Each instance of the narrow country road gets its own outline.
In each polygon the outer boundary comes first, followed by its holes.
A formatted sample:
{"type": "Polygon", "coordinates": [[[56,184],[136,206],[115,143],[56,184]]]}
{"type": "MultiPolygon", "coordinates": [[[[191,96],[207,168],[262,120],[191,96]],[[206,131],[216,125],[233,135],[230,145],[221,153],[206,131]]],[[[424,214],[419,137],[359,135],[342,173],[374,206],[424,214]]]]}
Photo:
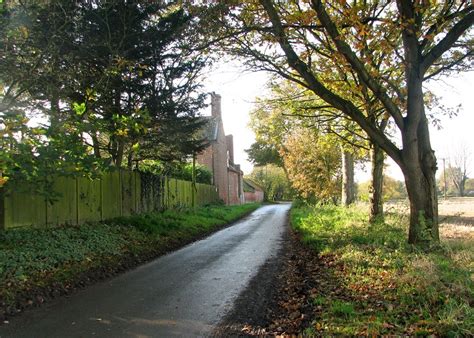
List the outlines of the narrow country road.
{"type": "Polygon", "coordinates": [[[232,308],[239,294],[245,290],[251,278],[255,276],[263,264],[278,253],[285,229],[289,204],[263,206],[241,221],[206,238],[117,277],[82,290],[70,297],[64,297],[12,319],[9,324],[0,326],[0,337],[157,337],[180,336],[205,336],[210,334],[216,326],[232,308]]]}

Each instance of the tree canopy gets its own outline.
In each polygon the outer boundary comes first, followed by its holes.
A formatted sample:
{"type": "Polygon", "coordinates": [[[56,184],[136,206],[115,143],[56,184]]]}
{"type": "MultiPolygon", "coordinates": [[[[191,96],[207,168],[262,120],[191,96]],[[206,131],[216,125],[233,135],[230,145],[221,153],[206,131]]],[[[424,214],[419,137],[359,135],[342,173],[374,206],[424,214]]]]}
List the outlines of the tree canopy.
{"type": "Polygon", "coordinates": [[[22,179],[43,172],[42,164],[56,167],[63,162],[70,173],[82,173],[112,164],[118,167],[146,159],[179,160],[204,148],[205,142],[197,136],[203,122],[198,113],[204,106],[205,93],[201,93],[199,79],[208,57],[192,48],[201,37],[195,28],[196,20],[188,11],[174,3],[127,1],[114,0],[85,2],[9,2],[4,6],[0,23],[0,46],[3,52],[0,65],[0,95],[2,134],[2,157],[6,160],[0,169],[6,177],[14,177],[23,172],[22,179]]]}

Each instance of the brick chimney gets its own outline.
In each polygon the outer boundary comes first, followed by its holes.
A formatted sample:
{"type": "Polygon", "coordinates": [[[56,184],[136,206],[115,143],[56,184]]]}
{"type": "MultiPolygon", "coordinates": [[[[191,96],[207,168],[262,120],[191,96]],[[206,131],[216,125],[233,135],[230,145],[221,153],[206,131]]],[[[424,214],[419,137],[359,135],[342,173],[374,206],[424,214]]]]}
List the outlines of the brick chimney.
{"type": "Polygon", "coordinates": [[[211,113],[213,117],[216,117],[221,118],[221,97],[220,95],[213,92],[211,94],[211,113]]]}

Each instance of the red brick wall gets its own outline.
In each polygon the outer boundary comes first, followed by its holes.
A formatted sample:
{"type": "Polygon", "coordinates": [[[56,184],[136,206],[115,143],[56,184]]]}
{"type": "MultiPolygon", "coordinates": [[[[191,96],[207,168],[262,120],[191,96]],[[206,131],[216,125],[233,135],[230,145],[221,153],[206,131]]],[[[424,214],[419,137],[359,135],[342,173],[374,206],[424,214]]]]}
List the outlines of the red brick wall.
{"type": "Polygon", "coordinates": [[[241,175],[233,171],[229,171],[229,188],[230,186],[229,195],[229,204],[241,204],[241,199],[239,195],[239,191],[240,177],[241,175]]]}
{"type": "Polygon", "coordinates": [[[245,197],[245,201],[246,203],[255,202],[263,202],[264,197],[264,193],[261,191],[256,190],[255,192],[246,192],[244,193],[245,197]]]}

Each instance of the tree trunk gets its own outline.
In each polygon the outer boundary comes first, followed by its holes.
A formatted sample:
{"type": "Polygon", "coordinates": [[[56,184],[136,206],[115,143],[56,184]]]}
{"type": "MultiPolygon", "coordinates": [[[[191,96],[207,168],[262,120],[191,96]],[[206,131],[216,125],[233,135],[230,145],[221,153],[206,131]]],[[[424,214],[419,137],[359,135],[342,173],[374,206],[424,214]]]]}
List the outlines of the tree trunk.
{"type": "Polygon", "coordinates": [[[465,171],[462,172],[462,177],[460,181],[459,188],[459,193],[460,197],[464,197],[465,195],[465,186],[467,178],[467,174],[466,176],[465,171]]]}
{"type": "Polygon", "coordinates": [[[347,206],[353,203],[355,199],[354,178],[354,161],[353,154],[343,149],[342,150],[342,166],[343,170],[342,187],[342,199],[341,201],[344,206],[347,206]]]}
{"type": "Polygon", "coordinates": [[[100,144],[99,140],[97,136],[97,134],[93,133],[92,132],[91,136],[93,144],[93,149],[95,157],[99,159],[100,158],[101,158],[100,148],[100,144]]]}
{"type": "Polygon", "coordinates": [[[54,90],[50,101],[51,108],[50,121],[50,126],[53,133],[58,131],[61,124],[60,115],[59,96],[56,90],[54,90]]]}
{"type": "Polygon", "coordinates": [[[408,89],[406,126],[402,136],[403,147],[402,154],[402,163],[401,168],[404,174],[407,191],[410,203],[410,222],[408,243],[418,245],[428,245],[432,242],[439,242],[438,215],[438,205],[436,185],[436,158],[431,147],[429,134],[428,121],[425,114],[424,108],[422,84],[421,77],[414,66],[407,75],[407,85],[408,89]]]}
{"type": "Polygon", "coordinates": [[[459,191],[460,197],[464,197],[465,194],[464,189],[465,185],[463,181],[462,184],[460,186],[459,191]]]}
{"type": "Polygon", "coordinates": [[[117,143],[117,150],[116,154],[115,163],[116,167],[120,168],[122,164],[124,153],[124,144],[123,140],[118,140],[117,143]]]}
{"type": "Polygon", "coordinates": [[[424,106],[423,81],[425,68],[422,54],[416,33],[417,29],[412,3],[399,1],[397,4],[402,15],[402,19],[407,21],[407,25],[402,34],[405,56],[405,72],[407,96],[406,105],[406,115],[403,119],[404,126],[401,130],[403,147],[400,166],[404,174],[407,191],[410,203],[410,220],[408,242],[415,245],[428,246],[434,242],[439,242],[438,215],[438,207],[436,183],[436,158],[430,143],[429,129],[424,106]]]}
{"type": "Polygon", "coordinates": [[[369,187],[370,213],[369,218],[370,223],[375,223],[376,221],[383,220],[383,176],[384,154],[383,150],[376,143],[372,143],[370,152],[372,169],[371,167],[371,184],[369,187]]]}
{"type": "MultiPolygon", "coordinates": [[[[415,163],[405,166],[404,171],[405,181],[410,203],[410,222],[408,243],[413,244],[427,244],[432,241],[439,242],[438,215],[437,199],[435,177],[436,169],[427,163],[427,160],[422,163],[415,163]]],[[[436,160],[433,154],[429,161],[436,160]]]]}
{"type": "Polygon", "coordinates": [[[131,150],[127,156],[127,166],[129,170],[133,170],[133,153],[131,150]]]}

